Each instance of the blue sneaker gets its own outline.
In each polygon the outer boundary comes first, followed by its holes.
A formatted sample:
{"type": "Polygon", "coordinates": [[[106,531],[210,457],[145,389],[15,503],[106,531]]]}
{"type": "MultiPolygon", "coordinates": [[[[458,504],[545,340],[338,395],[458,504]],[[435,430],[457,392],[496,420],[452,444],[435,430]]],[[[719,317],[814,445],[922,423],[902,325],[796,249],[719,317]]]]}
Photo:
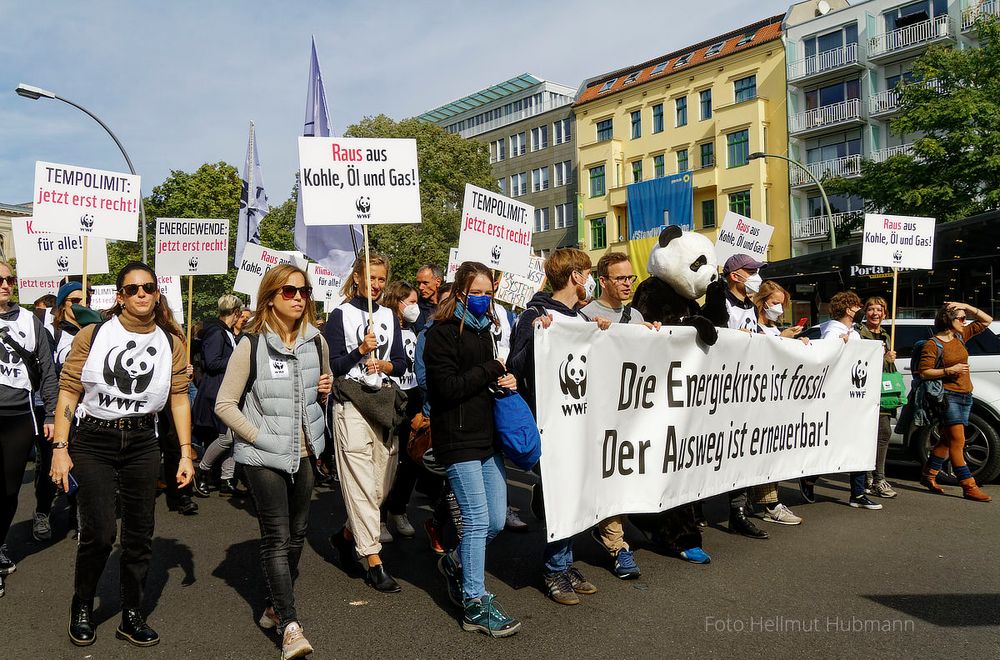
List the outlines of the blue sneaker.
{"type": "Polygon", "coordinates": [[[679,554],[681,558],[689,562],[699,564],[708,564],[711,560],[710,556],[700,547],[695,547],[680,552],[679,554]]]}
{"type": "Polygon", "coordinates": [[[487,594],[481,598],[465,600],[462,628],[467,631],[478,631],[493,637],[506,637],[517,633],[521,625],[519,621],[506,614],[496,602],[493,595],[487,594]]]}
{"type": "Polygon", "coordinates": [[[462,582],[462,570],[454,556],[453,551],[445,554],[439,559],[437,564],[439,572],[445,577],[446,581],[448,596],[452,603],[460,607],[464,607],[464,596],[462,582]]]}
{"type": "Polygon", "coordinates": [[[615,555],[613,571],[616,576],[622,579],[635,579],[640,577],[640,570],[634,559],[633,552],[626,548],[620,548],[615,555]]]}

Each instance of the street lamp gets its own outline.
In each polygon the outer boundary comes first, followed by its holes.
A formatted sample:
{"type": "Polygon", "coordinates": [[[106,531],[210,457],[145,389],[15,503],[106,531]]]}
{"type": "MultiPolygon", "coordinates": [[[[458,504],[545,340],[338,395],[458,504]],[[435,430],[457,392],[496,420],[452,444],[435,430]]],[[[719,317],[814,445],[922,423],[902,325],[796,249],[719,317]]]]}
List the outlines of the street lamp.
{"type": "Polygon", "coordinates": [[[835,229],[832,211],[826,192],[822,184],[816,176],[804,165],[798,161],[782,155],[759,152],[755,152],[748,155],[750,160],[772,157],[784,160],[802,169],[815,183],[818,187],[824,203],[829,220],[830,227],[829,231],[831,244],[831,249],[836,249],[837,245],[836,240],[835,229]]]}
{"type": "MultiPolygon", "coordinates": [[[[27,99],[36,100],[43,98],[55,99],[68,104],[80,110],[96,121],[107,132],[117,145],[125,159],[131,174],[135,175],[136,171],[122,143],[106,124],[93,113],[86,108],[70,100],[59,96],[51,91],[22,83],[17,86],[15,90],[18,95],[27,99]]],[[[139,190],[139,202],[142,248],[142,261],[147,262],[147,234],[142,194],[139,190]]]]}

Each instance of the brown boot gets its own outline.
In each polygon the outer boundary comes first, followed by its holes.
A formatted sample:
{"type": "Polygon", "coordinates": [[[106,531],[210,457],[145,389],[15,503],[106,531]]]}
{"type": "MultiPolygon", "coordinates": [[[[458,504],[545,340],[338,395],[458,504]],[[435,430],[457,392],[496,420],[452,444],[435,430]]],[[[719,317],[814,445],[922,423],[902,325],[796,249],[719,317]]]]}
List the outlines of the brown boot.
{"type": "Polygon", "coordinates": [[[959,482],[963,489],[963,498],[979,502],[990,502],[992,498],[980,489],[973,478],[968,478],[959,482]]]}
{"type": "Polygon", "coordinates": [[[924,485],[931,492],[937,494],[944,494],[944,490],[936,483],[936,477],[940,471],[925,466],[920,479],[920,484],[924,485]]]}

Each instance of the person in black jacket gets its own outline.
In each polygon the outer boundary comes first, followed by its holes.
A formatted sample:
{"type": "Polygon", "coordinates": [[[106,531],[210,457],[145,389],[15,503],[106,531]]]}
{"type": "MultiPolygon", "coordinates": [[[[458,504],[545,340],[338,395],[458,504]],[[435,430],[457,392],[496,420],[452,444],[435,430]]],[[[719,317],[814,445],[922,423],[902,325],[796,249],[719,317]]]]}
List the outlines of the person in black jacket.
{"type": "Polygon", "coordinates": [[[446,466],[448,479],[461,509],[463,534],[458,549],[442,556],[437,565],[448,581],[449,597],[464,608],[462,623],[463,630],[483,632],[496,637],[505,637],[517,633],[521,623],[505,614],[484,587],[486,545],[503,530],[506,520],[506,481],[504,464],[494,426],[492,386],[516,389],[516,378],[507,371],[503,358],[496,357],[491,330],[492,325],[499,323],[493,304],[492,272],[480,262],[465,262],[457,270],[453,295],[440,306],[427,333],[424,355],[429,401],[433,411],[433,439],[435,460],[446,466]]]}

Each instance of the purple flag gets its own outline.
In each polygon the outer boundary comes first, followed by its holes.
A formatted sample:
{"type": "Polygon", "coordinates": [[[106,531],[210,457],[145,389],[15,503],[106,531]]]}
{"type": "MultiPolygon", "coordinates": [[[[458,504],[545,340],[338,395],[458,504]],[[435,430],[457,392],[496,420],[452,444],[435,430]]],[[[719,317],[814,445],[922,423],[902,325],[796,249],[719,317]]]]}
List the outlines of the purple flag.
{"type": "MultiPolygon", "coordinates": [[[[358,227],[351,225],[307,226],[303,223],[301,202],[297,206],[294,233],[294,241],[297,249],[338,276],[346,275],[350,270],[356,257],[355,245],[359,245],[362,240],[362,234],[358,227]]],[[[312,137],[327,137],[331,134],[328,106],[314,39],[313,39],[303,136],[312,137]]]]}
{"type": "Polygon", "coordinates": [[[263,187],[261,167],[255,140],[255,127],[251,120],[246,160],[242,181],[242,187],[235,248],[234,265],[238,270],[241,265],[246,242],[259,243],[259,225],[261,220],[270,210],[267,197],[263,187]]]}

